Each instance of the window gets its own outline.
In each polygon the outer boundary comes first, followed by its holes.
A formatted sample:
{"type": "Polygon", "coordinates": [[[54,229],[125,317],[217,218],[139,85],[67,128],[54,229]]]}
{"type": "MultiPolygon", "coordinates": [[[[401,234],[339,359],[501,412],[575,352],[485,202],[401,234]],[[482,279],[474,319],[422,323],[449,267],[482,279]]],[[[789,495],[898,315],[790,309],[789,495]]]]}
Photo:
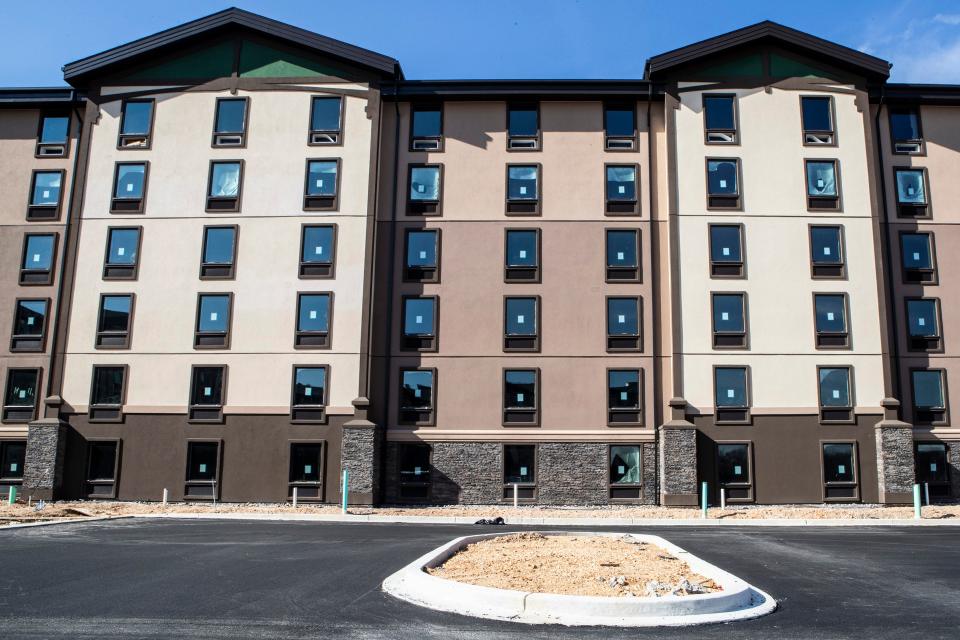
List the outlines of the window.
{"type": "Polygon", "coordinates": [[[2,418],[3,422],[28,422],[34,419],[36,412],[40,373],[40,369],[29,369],[9,368],[7,372],[7,380],[4,398],[2,418]]]}
{"type": "Polygon", "coordinates": [[[503,425],[519,425],[534,426],[539,423],[539,371],[535,369],[505,369],[504,373],[503,390],[503,425]]]}
{"type": "Polygon", "coordinates": [[[539,115],[539,105],[509,105],[507,115],[507,127],[508,131],[507,144],[508,150],[539,150],[541,145],[540,138],[539,115]]]}
{"type": "Polygon", "coordinates": [[[939,299],[931,298],[909,298],[905,301],[908,329],[908,350],[913,351],[938,351],[942,349],[940,322],[940,316],[939,299]]]}
{"type": "Polygon", "coordinates": [[[198,301],[194,345],[194,349],[224,349],[229,348],[232,310],[232,293],[218,294],[203,293],[198,295],[198,301]]]}
{"type": "Polygon", "coordinates": [[[231,279],[235,277],[235,263],[238,226],[204,226],[200,273],[200,279],[231,279]]]}
{"type": "Polygon", "coordinates": [[[223,414],[224,394],[226,371],[226,366],[194,366],[192,370],[190,400],[188,416],[190,421],[203,422],[221,422],[223,414]]]}
{"type": "Polygon", "coordinates": [[[399,420],[400,424],[421,425],[432,425],[435,421],[435,389],[436,369],[400,369],[399,420]]]}
{"type": "Polygon", "coordinates": [[[926,169],[909,169],[897,168],[895,172],[895,178],[897,198],[898,215],[902,217],[929,217],[929,210],[927,192],[926,169]]]}
{"type": "Polygon", "coordinates": [[[807,188],[807,209],[812,210],[840,210],[840,193],[838,164],[836,160],[806,160],[805,165],[807,188]]]}
{"type": "Polygon", "coordinates": [[[818,370],[818,380],[820,415],[820,421],[825,423],[832,422],[852,423],[854,421],[853,408],[854,404],[853,399],[850,367],[828,367],[820,366],[818,370]]]}
{"type": "Polygon", "coordinates": [[[901,232],[900,237],[901,244],[902,276],[904,282],[910,284],[936,284],[937,279],[933,234],[922,232],[901,232]]]}
{"type": "Polygon", "coordinates": [[[217,98],[215,119],[212,142],[212,147],[240,147],[245,146],[245,137],[247,125],[248,98],[217,98]]]}
{"type": "Polygon", "coordinates": [[[640,282],[639,252],[639,230],[631,229],[606,229],[606,282],[640,282]]]}
{"type": "Polygon", "coordinates": [[[741,196],[739,186],[739,159],[707,159],[707,203],[708,209],[741,209],[741,196]]]}
{"type": "Polygon", "coordinates": [[[505,297],[504,332],[504,351],[539,351],[540,343],[538,332],[539,318],[539,297],[505,297]]]}
{"type": "Polygon", "coordinates": [[[28,234],[24,235],[24,241],[19,278],[19,284],[24,285],[51,285],[53,280],[53,264],[57,238],[56,234],[28,234]]]}
{"type": "Polygon", "coordinates": [[[431,448],[429,444],[397,443],[398,452],[399,498],[403,500],[416,499],[426,499],[430,497],[431,474],[431,448]]]}
{"type": "Polygon", "coordinates": [[[405,255],[403,279],[409,282],[439,282],[440,276],[440,230],[430,229],[415,229],[407,228],[405,232],[405,255]]]}
{"type": "Polygon", "coordinates": [[[946,383],[946,372],[941,369],[916,369],[911,371],[911,377],[914,413],[914,422],[921,424],[944,424],[948,423],[945,391],[946,383]]]}
{"type": "Polygon", "coordinates": [[[803,143],[808,146],[835,145],[835,136],[833,120],[832,97],[808,96],[801,96],[801,104],[803,135],[803,143]]]}
{"type": "Polygon", "coordinates": [[[127,368],[123,366],[94,366],[92,375],[91,392],[88,414],[90,422],[118,422],[122,420],[122,407],[124,400],[125,381],[127,368]]]}
{"type": "Polygon", "coordinates": [[[747,348],[746,295],[743,293],[713,293],[711,297],[712,301],[712,317],[713,349],[747,348]]]}
{"type": "Polygon", "coordinates": [[[846,296],[842,294],[814,294],[815,328],[815,340],[817,348],[848,348],[850,345],[847,321],[846,296]]]}
{"type": "Polygon", "coordinates": [[[536,496],[535,471],[536,445],[503,445],[504,473],[503,477],[504,487],[503,496],[505,500],[513,500],[515,489],[518,500],[533,500],[536,496]]]}
{"type": "Polygon", "coordinates": [[[86,497],[92,499],[114,499],[116,495],[116,481],[119,458],[118,452],[119,446],[119,440],[90,440],[88,444],[86,479],[86,497]]]}
{"type": "Polygon", "coordinates": [[[717,446],[717,479],[719,487],[724,490],[726,502],[749,502],[753,500],[752,466],[752,452],[750,443],[743,443],[719,442],[717,446]]]}
{"type": "Polygon", "coordinates": [[[890,129],[893,148],[893,153],[900,154],[916,155],[924,153],[924,143],[919,112],[919,108],[891,108],[889,111],[890,129]]]}
{"type": "Polygon", "coordinates": [[[838,225],[834,226],[811,225],[809,230],[811,254],[811,276],[816,279],[841,279],[846,277],[843,243],[842,227],[838,225]]]}
{"type": "Polygon", "coordinates": [[[140,227],[110,227],[107,232],[107,241],[103,272],[103,279],[137,279],[141,235],[142,231],[140,227]]]}
{"type": "Polygon", "coordinates": [[[641,458],[641,448],[637,445],[610,445],[609,450],[609,498],[614,501],[634,501],[640,499],[642,491],[641,458]]]}
{"type": "Polygon", "coordinates": [[[110,294],[101,296],[95,347],[102,349],[124,349],[129,348],[134,302],[134,294],[110,294]]]}
{"type": "Polygon", "coordinates": [[[335,145],[342,144],[343,101],[341,97],[323,96],[314,96],[311,100],[310,128],[308,140],[309,145],[335,145]]]}
{"type": "Polygon", "coordinates": [[[10,347],[10,351],[43,351],[44,347],[47,315],[49,304],[48,299],[18,299],[15,304],[15,312],[10,347]]]}
{"type": "Polygon", "coordinates": [[[297,494],[297,500],[312,501],[323,501],[324,457],[324,442],[309,442],[307,443],[290,443],[290,459],[288,497],[292,497],[295,487],[297,494]]]}
{"type": "Polygon", "coordinates": [[[606,197],[605,210],[607,214],[635,214],[639,212],[638,199],[637,176],[637,165],[605,165],[606,181],[606,197]]]}
{"type": "Polygon", "coordinates": [[[442,105],[431,106],[422,105],[412,107],[410,137],[410,151],[443,151],[443,116],[442,105]]]}
{"type": "Polygon", "coordinates": [[[299,267],[299,278],[331,278],[334,274],[336,225],[304,225],[302,229],[301,252],[299,267]]]}
{"type": "Polygon", "coordinates": [[[150,149],[152,142],[153,114],[155,101],[151,99],[138,99],[123,101],[121,121],[118,142],[118,149],[150,149]]]}
{"type": "Polygon", "coordinates": [[[606,104],[604,110],[605,150],[616,150],[633,151],[636,146],[636,119],[635,104],[606,104]]]}
{"type": "Polygon", "coordinates": [[[607,351],[637,351],[641,349],[641,302],[639,297],[607,297],[607,351]]]}
{"type": "Polygon", "coordinates": [[[32,175],[29,202],[26,219],[30,221],[45,220],[55,220],[59,218],[62,198],[62,188],[65,177],[65,171],[61,170],[53,171],[34,171],[32,175]]]}
{"type": "Polygon", "coordinates": [[[220,441],[187,441],[187,468],[184,495],[184,499],[207,500],[216,499],[219,494],[220,448],[220,441]]]}
{"type": "Polygon", "coordinates": [[[822,443],[822,454],[824,489],[824,501],[844,501],[855,500],[859,497],[856,467],[856,444],[851,442],[841,443],[822,443]]]}
{"type": "Polygon", "coordinates": [[[148,170],[148,162],[117,162],[115,168],[113,195],[110,213],[142,213],[144,209],[148,170]]]}
{"type": "Polygon", "coordinates": [[[16,484],[23,478],[26,446],[26,441],[0,440],[0,482],[6,483],[12,481],[16,484]]]}
{"type": "Polygon", "coordinates": [[[322,210],[336,210],[338,207],[339,159],[317,159],[306,161],[306,177],[303,209],[307,211],[322,210]]]}
{"type": "Polygon", "coordinates": [[[730,95],[704,94],[703,99],[705,130],[705,143],[710,144],[734,144],[738,143],[736,107],[736,96],[730,95]]]}
{"type": "Polygon", "coordinates": [[[243,161],[211,161],[210,166],[208,195],[206,201],[206,212],[239,212],[242,189],[243,161]]]}
{"type": "Polygon", "coordinates": [[[540,229],[506,229],[505,234],[505,282],[540,282],[540,229]]]}
{"type": "Polygon", "coordinates": [[[438,298],[434,296],[422,297],[404,296],[403,300],[402,315],[402,333],[400,346],[401,350],[414,351],[436,351],[438,346],[437,333],[438,309],[438,298]]]}
{"type": "Polygon", "coordinates": [[[507,194],[506,213],[511,214],[539,214],[540,210],[539,183],[539,177],[540,169],[539,165],[507,165],[507,194]]]}
{"type": "Polygon", "coordinates": [[[743,225],[732,225],[710,224],[709,229],[710,256],[711,278],[741,278],[745,277],[743,243],[743,225]]]}
{"type": "Polygon", "coordinates": [[[407,208],[407,213],[411,215],[439,215],[441,211],[442,177],[442,165],[409,165],[409,184],[407,208]]]}
{"type": "Polygon", "coordinates": [[[330,348],[330,330],[332,314],[332,293],[299,293],[297,305],[297,322],[295,340],[295,348],[330,348]]]}
{"type": "Polygon", "coordinates": [[[36,157],[65,157],[67,153],[71,120],[70,113],[42,113],[40,117],[35,153],[36,157]]]}
{"type": "Polygon", "coordinates": [[[715,392],[715,422],[720,423],[745,424],[750,422],[749,408],[750,404],[749,393],[748,368],[741,366],[718,366],[714,368],[715,392]]]}
{"type": "Polygon", "coordinates": [[[294,366],[293,371],[293,378],[290,421],[297,422],[310,422],[317,423],[325,421],[325,407],[327,403],[327,393],[329,372],[327,366],[294,366]]]}
{"type": "Polygon", "coordinates": [[[950,497],[950,475],[947,444],[937,442],[923,442],[915,444],[915,460],[916,482],[925,486],[931,497],[950,497]]]}
{"type": "Polygon", "coordinates": [[[607,373],[608,401],[608,425],[612,426],[621,425],[642,425],[642,409],[641,372],[637,369],[609,369],[607,373]]]}

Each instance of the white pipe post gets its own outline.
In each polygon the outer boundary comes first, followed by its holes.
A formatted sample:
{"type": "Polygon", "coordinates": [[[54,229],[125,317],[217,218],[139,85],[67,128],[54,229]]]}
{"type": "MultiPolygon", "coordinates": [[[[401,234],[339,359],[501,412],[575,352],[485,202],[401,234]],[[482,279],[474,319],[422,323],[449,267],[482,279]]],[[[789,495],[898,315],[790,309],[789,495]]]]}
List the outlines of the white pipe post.
{"type": "Polygon", "coordinates": [[[702,518],[705,519],[708,517],[708,482],[702,482],[701,487],[701,498],[702,518]]]}
{"type": "Polygon", "coordinates": [[[518,483],[514,483],[513,486],[513,503],[514,509],[518,509],[518,483]]]}
{"type": "Polygon", "coordinates": [[[726,506],[725,495],[725,488],[721,487],[720,490],[720,496],[721,510],[725,510],[726,506]]]}
{"type": "Polygon", "coordinates": [[[162,498],[162,502],[163,506],[167,506],[168,503],[169,493],[167,488],[163,488],[162,498]]]}
{"type": "Polygon", "coordinates": [[[925,505],[930,506],[930,502],[929,483],[925,482],[924,484],[925,500],[925,505]]]}
{"type": "Polygon", "coordinates": [[[920,484],[914,484],[913,487],[914,509],[914,519],[920,520],[922,516],[921,507],[921,501],[920,484]]]}
{"type": "Polygon", "coordinates": [[[216,483],[216,479],[212,479],[214,480],[211,480],[212,494],[212,502],[215,507],[216,505],[217,496],[216,483]]]}
{"type": "Polygon", "coordinates": [[[298,487],[294,485],[293,490],[292,499],[292,503],[293,509],[297,509],[298,499],[298,487]]]}

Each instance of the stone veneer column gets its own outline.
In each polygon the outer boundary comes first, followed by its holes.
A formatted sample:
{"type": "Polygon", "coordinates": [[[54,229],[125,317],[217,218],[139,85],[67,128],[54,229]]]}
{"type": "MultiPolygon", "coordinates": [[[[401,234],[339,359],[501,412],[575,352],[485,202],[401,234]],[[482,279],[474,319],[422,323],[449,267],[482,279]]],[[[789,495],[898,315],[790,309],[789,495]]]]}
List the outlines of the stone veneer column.
{"type": "Polygon", "coordinates": [[[697,473],[697,430],[694,424],[686,419],[686,401],[681,398],[672,398],[669,402],[671,409],[671,420],[661,426],[659,437],[659,463],[661,479],[661,503],[666,506],[696,506],[698,502],[697,473]]]}
{"type": "Polygon", "coordinates": [[[909,504],[913,502],[912,488],[915,481],[913,428],[910,424],[899,420],[898,416],[900,404],[896,399],[886,398],[880,402],[884,409],[884,417],[875,427],[877,459],[879,501],[884,504],[909,504]]]}
{"type": "Polygon", "coordinates": [[[29,423],[24,468],[23,493],[36,499],[51,500],[58,498],[62,486],[68,424],[56,418],[45,418],[29,423]]]}
{"type": "Polygon", "coordinates": [[[355,409],[355,418],[347,422],[343,426],[341,442],[340,487],[341,500],[343,495],[342,472],[347,469],[349,487],[348,504],[371,505],[377,500],[380,477],[380,461],[381,435],[376,425],[366,419],[369,402],[368,398],[357,398],[353,402],[355,409]]]}

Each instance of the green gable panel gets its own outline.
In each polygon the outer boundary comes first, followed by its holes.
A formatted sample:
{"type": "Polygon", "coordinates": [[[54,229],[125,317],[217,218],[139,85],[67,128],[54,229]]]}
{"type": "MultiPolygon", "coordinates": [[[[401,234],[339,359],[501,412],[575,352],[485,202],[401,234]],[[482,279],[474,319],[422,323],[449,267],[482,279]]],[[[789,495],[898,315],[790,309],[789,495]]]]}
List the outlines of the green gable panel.
{"type": "Polygon", "coordinates": [[[128,76],[130,80],[194,79],[204,79],[228,77],[232,74],[235,44],[231,41],[226,41],[213,46],[162,62],[156,65],[143,68],[128,76]]]}
{"type": "Polygon", "coordinates": [[[763,75],[763,60],[761,54],[757,53],[710,65],[706,65],[700,68],[696,74],[697,76],[714,78],[715,77],[757,77],[763,75]]]}
{"type": "Polygon", "coordinates": [[[249,41],[244,41],[241,48],[239,73],[240,77],[263,78],[325,76],[334,76],[343,75],[341,71],[316,59],[273,48],[267,45],[249,41]]]}
{"type": "Polygon", "coordinates": [[[824,77],[829,78],[834,76],[835,74],[824,69],[816,67],[806,62],[788,57],[775,53],[771,53],[770,60],[771,75],[775,78],[804,77],[824,77]]]}

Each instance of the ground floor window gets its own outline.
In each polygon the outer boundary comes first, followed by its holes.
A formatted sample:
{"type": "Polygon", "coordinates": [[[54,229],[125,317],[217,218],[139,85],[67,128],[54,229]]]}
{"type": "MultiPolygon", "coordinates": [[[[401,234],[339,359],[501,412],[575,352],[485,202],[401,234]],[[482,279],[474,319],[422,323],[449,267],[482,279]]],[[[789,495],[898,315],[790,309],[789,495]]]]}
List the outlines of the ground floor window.
{"type": "Polygon", "coordinates": [[[431,476],[431,446],[426,444],[398,444],[399,499],[426,499],[430,496],[431,476]]]}
{"type": "Polygon", "coordinates": [[[219,492],[219,475],[221,446],[219,441],[190,441],[188,444],[186,481],[184,495],[186,499],[215,499],[219,492]]]}
{"type": "Polygon", "coordinates": [[[0,441],[0,482],[13,482],[18,483],[22,480],[24,473],[24,469],[26,445],[26,441],[17,441],[9,440],[7,441],[0,441]]]}
{"type": "Polygon", "coordinates": [[[856,445],[852,442],[843,442],[841,443],[822,443],[822,456],[824,491],[824,500],[829,501],[847,501],[859,499],[857,467],[856,445]]]}
{"type": "Polygon", "coordinates": [[[290,448],[289,488],[288,497],[292,498],[295,488],[298,500],[323,500],[324,447],[322,442],[308,442],[306,443],[291,443],[290,448]]]}
{"type": "Polygon", "coordinates": [[[637,445],[612,445],[609,449],[609,495],[612,500],[638,500],[641,496],[641,447],[637,445]]]}
{"type": "Polygon", "coordinates": [[[116,497],[116,479],[119,459],[118,452],[120,444],[116,441],[90,441],[88,445],[88,458],[87,463],[86,486],[87,497],[91,498],[112,499],[116,497]]]}
{"type": "Polygon", "coordinates": [[[503,479],[504,485],[503,498],[509,500],[513,500],[515,489],[518,500],[533,500],[536,496],[536,478],[535,473],[536,445],[504,445],[503,449],[504,467],[503,479]]]}
{"type": "Polygon", "coordinates": [[[725,499],[732,502],[753,500],[752,460],[750,443],[717,443],[717,471],[719,487],[724,490],[725,499]]]}
{"type": "Polygon", "coordinates": [[[915,448],[916,481],[933,496],[942,497],[950,497],[950,486],[948,448],[944,443],[916,443],[915,448]]]}

